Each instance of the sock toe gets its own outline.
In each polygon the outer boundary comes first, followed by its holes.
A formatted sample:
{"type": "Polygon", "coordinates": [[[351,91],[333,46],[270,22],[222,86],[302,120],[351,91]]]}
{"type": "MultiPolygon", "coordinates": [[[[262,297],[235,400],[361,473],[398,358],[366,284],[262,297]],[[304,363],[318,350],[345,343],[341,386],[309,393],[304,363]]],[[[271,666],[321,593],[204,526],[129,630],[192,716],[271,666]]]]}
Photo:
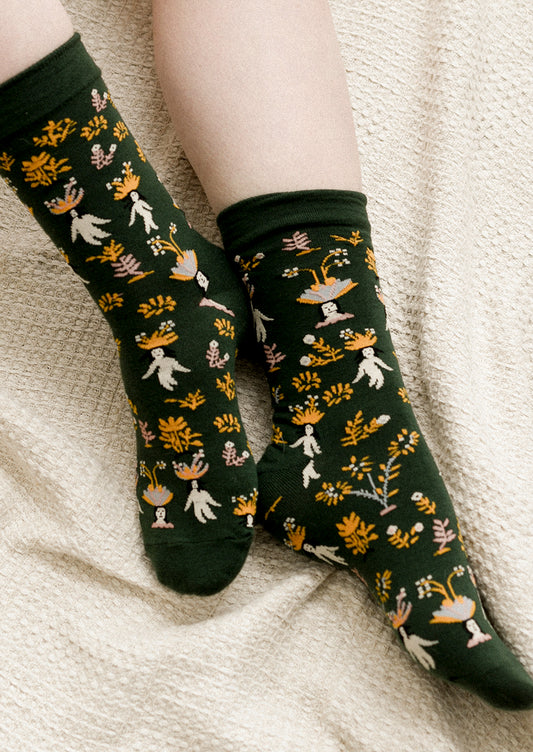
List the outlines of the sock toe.
{"type": "Polygon", "coordinates": [[[158,579],[162,584],[182,594],[201,595],[211,595],[219,592],[232,582],[239,573],[246,559],[253,537],[251,533],[248,538],[242,539],[227,538],[217,541],[186,543],[175,545],[147,545],[146,550],[150,558],[158,579]]]}
{"type": "Polygon", "coordinates": [[[533,682],[519,664],[514,661],[509,664],[505,664],[476,677],[475,682],[461,682],[466,688],[476,693],[492,706],[504,710],[528,710],[533,709],[533,682]]]}

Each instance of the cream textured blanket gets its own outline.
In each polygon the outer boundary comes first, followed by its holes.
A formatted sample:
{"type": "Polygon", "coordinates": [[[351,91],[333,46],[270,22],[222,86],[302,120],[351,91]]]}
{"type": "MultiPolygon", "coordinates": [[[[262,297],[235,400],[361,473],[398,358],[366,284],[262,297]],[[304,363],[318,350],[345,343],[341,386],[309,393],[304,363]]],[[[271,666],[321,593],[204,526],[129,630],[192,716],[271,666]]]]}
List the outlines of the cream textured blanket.
{"type": "MultiPolygon", "coordinates": [[[[354,578],[298,556],[260,530],[243,573],[224,593],[203,599],[178,595],[158,584],[142,551],[134,490],[134,429],[121,385],[115,347],[106,324],[81,283],[4,184],[0,187],[0,747],[3,752],[352,752],[525,752],[532,749],[533,713],[515,715],[493,710],[476,698],[427,676],[403,651],[361,584],[354,578]]],[[[531,340],[531,151],[527,96],[531,72],[531,18],[528,0],[331,0],[352,95],[375,247],[396,348],[416,413],[456,504],[487,609],[501,634],[533,675],[533,560],[531,340]]],[[[66,3],[87,46],[100,65],[117,105],[164,181],[199,231],[216,240],[215,219],[174,135],[154,74],[148,0],[71,0],[66,3]]],[[[243,415],[257,457],[269,439],[269,398],[258,366],[242,364],[240,390],[243,415]]]]}

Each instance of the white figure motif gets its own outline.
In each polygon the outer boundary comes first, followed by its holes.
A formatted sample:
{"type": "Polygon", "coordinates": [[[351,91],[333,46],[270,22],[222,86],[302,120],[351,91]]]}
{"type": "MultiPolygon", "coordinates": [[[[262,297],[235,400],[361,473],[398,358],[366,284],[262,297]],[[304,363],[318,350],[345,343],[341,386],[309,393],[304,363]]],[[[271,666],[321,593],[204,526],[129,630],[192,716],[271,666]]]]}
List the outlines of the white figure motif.
{"type": "Polygon", "coordinates": [[[304,432],[305,430],[304,436],[300,437],[297,441],[290,445],[291,448],[295,448],[301,445],[302,446],[304,455],[311,458],[308,463],[302,471],[304,488],[308,488],[311,479],[316,479],[320,478],[320,474],[316,470],[314,466],[314,455],[321,454],[321,450],[315,437],[313,425],[309,423],[305,425],[304,432]]]}
{"type": "Polygon", "coordinates": [[[366,375],[369,379],[368,387],[374,387],[379,390],[384,384],[384,377],[381,368],[391,372],[393,368],[389,366],[375,354],[373,347],[365,347],[362,351],[363,360],[361,362],[356,376],[352,383],[356,383],[366,375]]]}
{"type": "Polygon", "coordinates": [[[273,318],[268,317],[257,309],[252,307],[253,320],[255,328],[256,337],[258,342],[265,342],[267,334],[263,321],[273,321],[273,318]]]}
{"type": "Polygon", "coordinates": [[[132,202],[129,225],[131,227],[134,223],[137,216],[141,217],[144,222],[145,233],[149,234],[152,229],[156,230],[160,228],[155,224],[151,213],[153,209],[144,199],[142,199],[137,191],[131,191],[129,195],[132,202]]]}
{"type": "Polygon", "coordinates": [[[111,235],[97,226],[102,225],[110,222],[110,219],[102,219],[90,214],[79,216],[76,210],[74,209],[69,212],[72,218],[71,233],[72,243],[77,239],[78,233],[88,243],[94,245],[102,245],[101,240],[111,235]]]}
{"type": "Polygon", "coordinates": [[[187,373],[191,370],[183,366],[175,359],[169,356],[165,355],[165,350],[161,347],[157,347],[150,351],[153,359],[147,372],[142,377],[142,379],[147,379],[156,371],[161,386],[170,391],[179,383],[173,376],[173,372],[177,371],[187,373]]]}
{"type": "Polygon", "coordinates": [[[209,520],[217,520],[216,516],[210,506],[221,507],[222,505],[214,500],[210,494],[205,490],[199,488],[198,480],[192,480],[192,489],[189,494],[184,511],[187,512],[192,506],[194,511],[195,516],[198,521],[204,524],[209,520]]]}
{"type": "Polygon", "coordinates": [[[338,547],[320,545],[316,547],[310,544],[306,543],[303,546],[303,550],[314,555],[319,559],[329,564],[339,564],[344,566],[348,566],[347,562],[341,557],[337,555],[338,547]]]}
{"type": "Polygon", "coordinates": [[[420,637],[414,634],[408,635],[404,627],[400,626],[398,631],[408,652],[412,658],[416,660],[426,669],[435,669],[435,662],[433,657],[423,648],[438,644],[438,641],[431,641],[420,637]]]}

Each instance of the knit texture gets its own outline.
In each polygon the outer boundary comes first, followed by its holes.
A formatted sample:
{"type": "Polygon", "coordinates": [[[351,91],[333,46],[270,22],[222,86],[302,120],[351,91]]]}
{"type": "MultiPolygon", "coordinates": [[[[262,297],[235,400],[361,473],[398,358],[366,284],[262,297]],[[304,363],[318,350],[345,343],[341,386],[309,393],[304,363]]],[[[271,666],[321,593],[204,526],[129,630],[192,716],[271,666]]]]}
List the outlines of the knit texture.
{"type": "MultiPolygon", "coordinates": [[[[528,749],[533,731],[531,714],[503,714],[457,688],[443,686],[414,667],[362,586],[350,576],[302,558],[261,532],[239,577],[225,592],[207,599],[175,595],[158,583],[142,550],[131,467],[136,438],[120,378],[118,356],[107,325],[81,283],[12,193],[0,181],[0,593],[0,742],[4,752],[192,752],[299,752],[314,749],[326,752],[510,752],[528,749]]],[[[421,0],[369,0],[365,3],[331,0],[350,86],[375,250],[396,352],[416,415],[456,504],[473,566],[495,627],[532,672],[533,510],[530,501],[533,440],[531,415],[530,172],[527,152],[530,18],[528,2],[456,0],[430,4],[421,0]]],[[[215,219],[173,133],[153,71],[149,4],[144,0],[69,0],[66,5],[113,94],[115,103],[163,181],[196,228],[211,240],[217,240],[215,219]]],[[[261,370],[245,362],[237,378],[242,417],[257,458],[271,438],[270,399],[261,370]]]]}

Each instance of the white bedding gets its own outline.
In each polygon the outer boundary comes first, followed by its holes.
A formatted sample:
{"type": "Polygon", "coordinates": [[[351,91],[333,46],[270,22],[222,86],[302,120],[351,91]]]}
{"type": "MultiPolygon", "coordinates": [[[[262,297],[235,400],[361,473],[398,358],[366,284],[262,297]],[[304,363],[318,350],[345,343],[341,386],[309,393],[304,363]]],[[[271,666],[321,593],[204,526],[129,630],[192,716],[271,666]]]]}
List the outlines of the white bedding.
{"type": "MultiPolygon", "coordinates": [[[[528,752],[532,749],[533,715],[498,712],[461,690],[434,680],[411,662],[358,580],[296,555],[260,530],[242,573],[224,593],[206,598],[181,596],[159,585],[142,550],[134,489],[134,433],[113,342],[103,317],[49,240],[2,183],[0,229],[0,750],[7,752],[528,752]]],[[[531,76],[531,14],[527,0],[366,0],[331,0],[349,81],[377,258],[395,344],[413,406],[455,502],[486,605],[497,628],[533,676],[533,529],[532,480],[531,137],[527,95],[531,76]]],[[[144,0],[70,0],[65,3],[103,72],[117,105],[164,182],[202,233],[217,240],[215,220],[171,128],[153,70],[149,3],[144,0]]],[[[257,458],[270,438],[269,398],[259,367],[246,361],[240,368],[241,408],[257,458]]]]}

